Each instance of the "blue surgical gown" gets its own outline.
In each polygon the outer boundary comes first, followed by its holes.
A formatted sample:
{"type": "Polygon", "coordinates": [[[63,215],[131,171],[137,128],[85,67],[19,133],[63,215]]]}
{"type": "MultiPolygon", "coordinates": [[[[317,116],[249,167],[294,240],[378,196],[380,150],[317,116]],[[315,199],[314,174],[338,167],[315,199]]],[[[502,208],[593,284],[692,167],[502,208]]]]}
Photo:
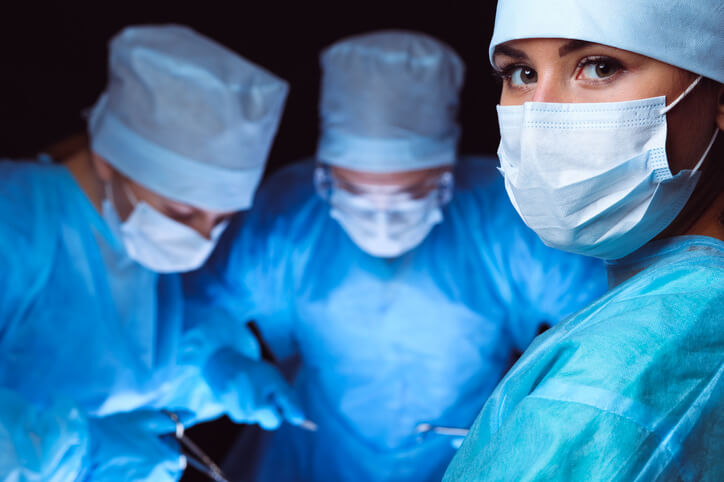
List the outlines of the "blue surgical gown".
{"type": "Polygon", "coordinates": [[[724,242],[709,237],[685,236],[652,242],[638,251],[609,265],[610,278],[616,285],[608,294],[536,339],[492,394],[445,475],[445,481],[501,480],[648,480],[724,481],[724,242]]]}
{"type": "Polygon", "coordinates": [[[467,428],[510,363],[513,352],[524,349],[544,323],[552,324],[606,291],[605,271],[601,262],[548,249],[523,225],[508,200],[493,159],[469,159],[460,162],[456,170],[456,189],[453,201],[444,208],[444,219],[417,248],[396,259],[378,259],[360,250],[329,215],[329,206],[315,194],[313,183],[314,162],[301,162],[278,173],[263,187],[247,220],[231,227],[204,270],[186,277],[186,287],[194,297],[207,297],[224,306],[239,320],[255,319],[277,359],[298,356],[301,361],[295,384],[308,417],[320,426],[316,433],[285,425],[275,433],[260,468],[259,480],[439,480],[454,452],[447,436],[415,434],[420,422],[467,428]]]}
{"type": "MultiPolygon", "coordinates": [[[[159,275],[147,270],[127,257],[120,239],[98,213],[65,167],[33,162],[0,162],[0,338],[0,387],[38,407],[52,407],[64,400],[71,400],[84,415],[100,416],[142,408],[165,408],[190,410],[200,419],[219,415],[223,408],[214,400],[193,358],[199,353],[211,351],[210,342],[184,320],[181,283],[178,275],[159,275]]],[[[7,403],[0,406],[0,426],[7,418],[7,403]]],[[[39,427],[35,434],[42,438],[42,431],[39,427]]]]}
{"type": "Polygon", "coordinates": [[[89,456],[88,426],[85,417],[67,400],[58,401],[50,407],[41,407],[30,403],[13,391],[0,388],[0,480],[32,482],[65,482],[74,479],[83,472],[83,467],[89,456]]]}

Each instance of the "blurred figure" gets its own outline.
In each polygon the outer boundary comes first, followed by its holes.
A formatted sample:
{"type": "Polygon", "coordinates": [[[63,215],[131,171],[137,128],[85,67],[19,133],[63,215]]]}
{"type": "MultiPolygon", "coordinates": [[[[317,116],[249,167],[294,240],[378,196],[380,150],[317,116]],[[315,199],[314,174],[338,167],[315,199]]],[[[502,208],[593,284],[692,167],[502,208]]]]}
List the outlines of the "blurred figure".
{"type": "MultiPolygon", "coordinates": [[[[449,47],[426,35],[401,32],[380,32],[349,38],[330,47],[322,54],[321,135],[316,161],[299,162],[275,175],[263,189],[245,222],[232,225],[204,270],[187,275],[185,286],[202,311],[208,298],[225,305],[229,320],[256,319],[276,359],[300,358],[295,384],[305,415],[319,426],[316,432],[287,424],[273,435],[254,477],[258,480],[439,480],[455,451],[456,438],[417,430],[421,423],[467,428],[518,350],[523,351],[543,325],[555,323],[605,290],[605,275],[601,262],[548,249],[520,221],[505,195],[503,182],[492,159],[459,159],[456,148],[460,130],[456,120],[464,64],[449,47]]],[[[251,361],[228,350],[225,356],[248,365],[251,361]]],[[[250,471],[245,461],[238,461],[240,471],[250,471]]],[[[217,371],[212,359],[205,369],[217,371]]]]}
{"type": "Polygon", "coordinates": [[[567,480],[724,481],[724,167],[721,132],[724,125],[724,6],[720,0],[499,0],[489,59],[504,80],[498,113],[502,140],[499,153],[507,191],[522,218],[549,245],[606,259],[612,289],[607,294],[537,339],[494,391],[447,472],[445,480],[567,480]]]}
{"type": "MultiPolygon", "coordinates": [[[[83,472],[83,466],[89,459],[88,420],[74,405],[66,400],[57,400],[50,406],[41,407],[31,403],[13,391],[0,388],[0,459],[0,478],[9,481],[37,481],[60,482],[78,479],[83,472]]],[[[177,454],[175,464],[182,464],[177,454]]]]}
{"type": "MultiPolygon", "coordinates": [[[[183,320],[181,282],[178,273],[199,267],[210,254],[233,213],[249,208],[261,177],[288,90],[286,83],[210,40],[182,26],[128,27],[110,41],[109,84],[91,112],[89,122],[90,145],[82,146],[54,165],[35,162],[0,162],[0,342],[3,346],[0,364],[0,478],[42,480],[85,478],[108,480],[175,480],[184,466],[178,448],[167,445],[157,434],[174,431],[175,424],[157,409],[183,410],[189,421],[217,416],[224,410],[211,393],[196,364],[199,353],[193,320],[183,320]],[[24,433],[33,440],[23,444],[16,435],[24,433]],[[18,418],[28,422],[18,431],[18,418]]],[[[245,341],[236,337],[237,347],[245,341]]]]}

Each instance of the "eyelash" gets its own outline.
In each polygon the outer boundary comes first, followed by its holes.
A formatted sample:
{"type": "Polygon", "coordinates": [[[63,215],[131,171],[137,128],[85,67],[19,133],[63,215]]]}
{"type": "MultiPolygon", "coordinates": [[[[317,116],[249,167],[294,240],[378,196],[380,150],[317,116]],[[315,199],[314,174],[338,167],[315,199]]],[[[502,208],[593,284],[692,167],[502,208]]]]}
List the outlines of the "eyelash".
{"type": "Polygon", "coordinates": [[[579,74],[583,68],[593,64],[605,63],[614,69],[614,73],[610,76],[604,79],[597,80],[596,82],[604,82],[609,81],[617,76],[621,72],[625,70],[624,65],[619,60],[606,56],[590,56],[581,60],[576,69],[579,74]]]}
{"type": "Polygon", "coordinates": [[[496,67],[493,72],[495,78],[502,82],[510,79],[514,71],[518,68],[524,68],[529,66],[521,63],[513,63],[500,68],[496,67]]]}
{"type": "MultiPolygon", "coordinates": [[[[596,82],[606,81],[613,78],[621,71],[625,70],[624,66],[619,60],[606,56],[589,56],[580,60],[576,67],[576,76],[580,73],[582,69],[589,65],[605,62],[615,69],[615,73],[610,77],[596,82]]],[[[529,65],[522,63],[513,63],[499,68],[497,67],[494,69],[493,74],[496,79],[501,82],[506,82],[510,80],[513,72],[519,68],[530,68],[529,65]]]]}

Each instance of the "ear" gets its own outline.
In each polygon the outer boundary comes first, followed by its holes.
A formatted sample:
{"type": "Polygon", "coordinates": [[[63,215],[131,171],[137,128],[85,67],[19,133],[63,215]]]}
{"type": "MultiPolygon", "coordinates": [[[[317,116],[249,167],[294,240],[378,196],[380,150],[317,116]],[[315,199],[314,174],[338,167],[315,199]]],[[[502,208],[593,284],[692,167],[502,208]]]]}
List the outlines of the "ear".
{"type": "Polygon", "coordinates": [[[100,179],[104,182],[110,182],[114,171],[113,167],[102,157],[94,151],[91,151],[91,157],[93,166],[96,173],[100,179]]]}
{"type": "Polygon", "coordinates": [[[717,109],[716,120],[717,124],[720,130],[724,130],[724,84],[720,83],[718,85],[718,97],[717,95],[718,103],[717,109]]]}

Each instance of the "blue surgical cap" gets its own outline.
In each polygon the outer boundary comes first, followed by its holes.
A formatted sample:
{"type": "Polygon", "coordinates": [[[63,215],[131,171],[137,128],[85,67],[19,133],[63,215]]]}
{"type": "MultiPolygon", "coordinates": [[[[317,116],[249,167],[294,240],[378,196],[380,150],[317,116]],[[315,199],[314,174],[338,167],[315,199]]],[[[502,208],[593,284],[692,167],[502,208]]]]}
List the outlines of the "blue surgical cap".
{"type": "Polygon", "coordinates": [[[361,35],[343,40],[326,49],[320,57],[323,72],[320,108],[321,132],[317,155],[320,161],[334,165],[369,172],[390,172],[416,170],[454,164],[460,129],[456,120],[459,96],[464,74],[463,62],[451,48],[428,36],[416,33],[388,31],[361,35]]]}
{"type": "Polygon", "coordinates": [[[231,51],[185,27],[169,25],[128,27],[111,40],[109,58],[109,84],[93,108],[89,120],[91,147],[124,175],[165,197],[197,207],[217,211],[233,211],[249,208],[263,172],[268,154],[279,123],[288,90],[287,83],[246,60],[231,51]]]}
{"type": "Polygon", "coordinates": [[[510,40],[530,38],[564,38],[595,42],[640,54],[724,83],[724,2],[720,0],[499,0],[494,33],[489,52],[491,63],[495,47],[510,40]]]}

